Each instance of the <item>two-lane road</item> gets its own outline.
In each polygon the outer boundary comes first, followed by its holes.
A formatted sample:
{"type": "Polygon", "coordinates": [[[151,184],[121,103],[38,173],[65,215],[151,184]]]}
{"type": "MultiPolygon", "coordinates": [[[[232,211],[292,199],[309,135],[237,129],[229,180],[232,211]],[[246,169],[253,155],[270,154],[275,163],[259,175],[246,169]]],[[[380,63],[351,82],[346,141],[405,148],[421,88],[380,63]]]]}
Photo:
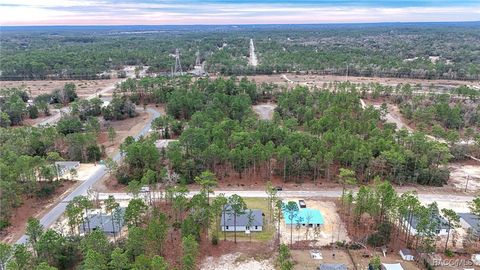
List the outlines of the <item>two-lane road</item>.
{"type": "MultiPolygon", "coordinates": [[[[46,228],[52,225],[65,211],[67,203],[75,197],[81,195],[86,195],[88,190],[107,173],[107,168],[103,165],[97,165],[96,171],[85,181],[78,186],[59,203],[54,207],[40,219],[40,223],[46,228]]],[[[151,127],[151,124],[154,119],[160,116],[160,112],[156,110],[151,108],[147,108],[147,111],[153,114],[151,118],[145,126],[135,137],[136,140],[141,136],[146,135],[151,127]]],[[[27,241],[27,237],[24,234],[17,242],[17,244],[25,243],[27,241]]],[[[118,161],[122,159],[122,157],[118,151],[112,158],[113,160],[118,161]]]]}

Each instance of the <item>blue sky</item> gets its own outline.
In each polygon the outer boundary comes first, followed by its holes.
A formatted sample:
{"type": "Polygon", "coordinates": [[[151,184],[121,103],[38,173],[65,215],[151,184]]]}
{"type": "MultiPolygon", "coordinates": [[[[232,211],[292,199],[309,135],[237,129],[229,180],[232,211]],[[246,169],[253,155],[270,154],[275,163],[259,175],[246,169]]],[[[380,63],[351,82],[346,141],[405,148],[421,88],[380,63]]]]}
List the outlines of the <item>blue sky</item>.
{"type": "Polygon", "coordinates": [[[274,0],[184,0],[180,1],[166,0],[0,0],[0,25],[112,25],[199,24],[252,24],[275,23],[322,23],[409,22],[460,21],[480,21],[480,0],[455,1],[451,0],[410,0],[396,1],[386,0],[382,1],[350,0],[300,0],[296,1],[274,0]]]}

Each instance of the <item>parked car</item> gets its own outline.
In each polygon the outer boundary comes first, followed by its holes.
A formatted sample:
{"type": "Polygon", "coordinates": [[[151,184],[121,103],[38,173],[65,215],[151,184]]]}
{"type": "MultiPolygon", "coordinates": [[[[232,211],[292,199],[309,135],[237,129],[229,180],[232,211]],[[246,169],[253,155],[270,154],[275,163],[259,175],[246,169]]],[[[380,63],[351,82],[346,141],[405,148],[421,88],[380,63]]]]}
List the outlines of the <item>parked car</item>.
{"type": "Polygon", "coordinates": [[[300,208],[306,208],[307,207],[305,201],[303,200],[299,200],[299,204],[300,208]]]}
{"type": "Polygon", "coordinates": [[[278,191],[282,191],[283,189],[284,188],[280,186],[277,186],[273,188],[278,191]]]}

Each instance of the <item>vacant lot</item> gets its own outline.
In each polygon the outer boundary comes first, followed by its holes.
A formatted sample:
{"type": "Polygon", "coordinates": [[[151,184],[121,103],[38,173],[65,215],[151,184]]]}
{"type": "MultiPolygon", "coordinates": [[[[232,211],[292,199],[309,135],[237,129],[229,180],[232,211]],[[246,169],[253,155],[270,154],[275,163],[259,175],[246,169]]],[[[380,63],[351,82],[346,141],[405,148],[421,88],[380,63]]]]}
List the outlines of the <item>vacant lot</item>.
{"type": "Polygon", "coordinates": [[[17,88],[26,90],[30,95],[31,97],[35,97],[41,94],[50,93],[55,90],[63,88],[66,83],[74,83],[76,86],[76,91],[80,99],[81,98],[86,98],[94,94],[114,85],[123,79],[107,79],[105,80],[57,80],[27,81],[0,81],[0,88],[17,88]]]}
{"type": "Polygon", "coordinates": [[[272,120],[273,116],[274,110],[277,106],[276,104],[272,103],[262,103],[264,104],[253,105],[252,107],[254,111],[258,114],[260,120],[272,120]]]}
{"type": "Polygon", "coordinates": [[[382,263],[389,263],[387,264],[400,263],[404,269],[409,270],[418,270],[423,269],[418,266],[415,262],[407,261],[403,261],[398,253],[386,253],[385,258],[381,251],[369,253],[362,250],[351,250],[352,257],[358,269],[368,269],[368,265],[373,256],[379,255],[382,263]],[[370,256],[363,256],[367,254],[370,256]]]}
{"type": "Polygon", "coordinates": [[[323,263],[334,263],[345,264],[349,269],[353,269],[353,264],[350,259],[348,255],[344,250],[332,249],[319,249],[320,253],[322,256],[321,260],[311,258],[311,250],[291,250],[291,254],[292,258],[295,263],[294,268],[295,270],[314,269],[323,263]]]}
{"type": "Polygon", "coordinates": [[[453,80],[434,80],[416,79],[394,78],[364,77],[350,77],[331,75],[309,75],[283,74],[277,74],[275,75],[261,75],[245,76],[249,79],[253,80],[259,84],[264,83],[274,83],[284,85],[288,85],[289,87],[293,87],[297,85],[304,85],[322,87],[324,83],[328,83],[338,81],[345,81],[347,80],[353,83],[377,83],[394,86],[401,84],[408,84],[415,85],[420,84],[425,90],[432,84],[436,85],[438,89],[448,89],[457,87],[465,84],[480,87],[480,81],[473,82],[453,80]]]}
{"type": "Polygon", "coordinates": [[[243,255],[242,253],[236,252],[237,253],[223,255],[219,257],[209,257],[205,258],[200,266],[200,269],[205,270],[216,270],[218,269],[227,270],[274,270],[275,269],[272,258],[257,258],[243,255]]]}
{"type": "Polygon", "coordinates": [[[468,161],[466,162],[462,162],[452,163],[448,166],[451,172],[450,177],[449,185],[451,185],[456,189],[463,190],[461,191],[467,190],[467,192],[478,192],[480,189],[480,162],[476,161],[468,161]]]}

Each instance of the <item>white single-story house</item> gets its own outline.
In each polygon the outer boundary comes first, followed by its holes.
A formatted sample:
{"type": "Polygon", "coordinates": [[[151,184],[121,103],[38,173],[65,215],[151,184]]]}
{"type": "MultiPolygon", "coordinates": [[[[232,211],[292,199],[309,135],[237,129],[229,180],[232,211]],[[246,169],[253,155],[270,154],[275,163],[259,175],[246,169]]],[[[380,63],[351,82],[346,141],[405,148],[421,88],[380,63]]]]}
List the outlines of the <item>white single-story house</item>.
{"type": "Polygon", "coordinates": [[[403,260],[408,261],[412,261],[414,260],[414,256],[412,250],[404,248],[399,251],[399,253],[403,260]]]}
{"type": "Polygon", "coordinates": [[[402,267],[400,263],[386,264],[388,263],[382,263],[382,267],[381,265],[382,270],[404,270],[404,268],[402,267]]]}
{"type": "Polygon", "coordinates": [[[234,213],[230,210],[230,206],[226,206],[224,211],[222,212],[221,221],[221,231],[234,232],[234,231],[241,232],[249,231],[253,232],[258,231],[263,231],[263,214],[261,210],[257,209],[248,209],[242,214],[240,214],[235,217],[234,213]]]}
{"type": "Polygon", "coordinates": [[[60,177],[68,173],[73,169],[78,170],[80,163],[79,161],[57,161],[54,163],[59,177],[60,177]]]}
{"type": "MultiPolygon", "coordinates": [[[[433,217],[432,218],[432,219],[436,219],[438,224],[435,234],[438,236],[445,236],[448,234],[449,226],[448,228],[448,223],[442,216],[438,215],[433,217]]],[[[406,224],[406,229],[410,231],[411,235],[415,236],[418,234],[417,230],[418,222],[419,224],[419,220],[415,215],[413,216],[412,216],[410,220],[408,218],[406,224]]]]}

